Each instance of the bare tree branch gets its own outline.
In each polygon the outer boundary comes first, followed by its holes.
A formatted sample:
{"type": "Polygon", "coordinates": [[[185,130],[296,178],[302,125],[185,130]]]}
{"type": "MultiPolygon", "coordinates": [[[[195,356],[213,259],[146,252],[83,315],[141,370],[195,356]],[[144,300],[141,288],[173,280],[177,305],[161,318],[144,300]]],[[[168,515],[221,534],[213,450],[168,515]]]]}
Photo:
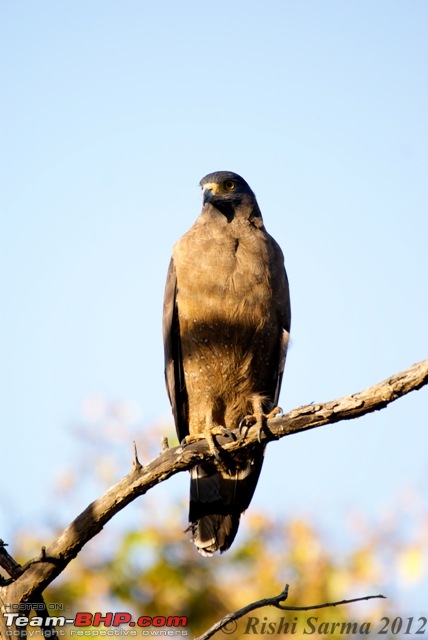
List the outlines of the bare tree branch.
{"type": "MultiPolygon", "coordinates": [[[[5,570],[12,579],[16,579],[20,575],[22,571],[21,565],[14,560],[10,555],[4,547],[9,546],[0,538],[0,566],[5,569],[5,570]]],[[[4,579],[6,583],[10,581],[4,579]]]]}
{"type": "MultiPolygon", "coordinates": [[[[191,444],[163,450],[157,458],[142,467],[135,452],[131,472],[113,486],[102,496],[89,505],[48,547],[42,549],[40,556],[31,560],[16,572],[11,570],[10,560],[0,553],[0,565],[11,575],[11,581],[0,586],[0,608],[3,603],[23,603],[35,601],[49,584],[60,574],[86,543],[101,531],[103,527],[114,515],[137,497],[144,494],[154,486],[174,475],[212,458],[205,439],[191,444]]],[[[235,450],[254,447],[258,440],[264,443],[309,429],[358,417],[383,408],[395,400],[412,391],[417,390],[428,383],[428,360],[425,360],[361,392],[322,404],[312,404],[300,407],[282,416],[270,419],[260,433],[258,427],[250,427],[244,439],[238,437],[236,441],[226,437],[219,437],[218,442],[231,456],[235,450]]],[[[2,619],[0,615],[0,632],[2,619]]]]}
{"type": "Polygon", "coordinates": [[[279,609],[289,611],[308,611],[317,609],[333,607],[350,603],[379,598],[386,598],[382,595],[372,595],[327,603],[305,606],[288,606],[280,604],[288,598],[289,585],[287,584],[282,592],[276,596],[259,600],[247,605],[235,612],[228,614],[216,623],[200,636],[193,640],[208,640],[220,630],[227,627],[227,634],[233,633],[236,629],[236,621],[252,611],[267,606],[273,606],[279,609]],[[230,623],[235,623],[234,627],[230,627],[230,623]]]}

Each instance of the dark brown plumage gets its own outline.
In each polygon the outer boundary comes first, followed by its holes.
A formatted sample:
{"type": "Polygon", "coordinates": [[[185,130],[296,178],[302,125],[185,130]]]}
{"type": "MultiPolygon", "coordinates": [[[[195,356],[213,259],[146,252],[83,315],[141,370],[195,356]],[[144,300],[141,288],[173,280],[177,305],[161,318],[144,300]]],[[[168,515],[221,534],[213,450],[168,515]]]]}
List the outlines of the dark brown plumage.
{"type": "MultiPolygon", "coordinates": [[[[205,436],[214,444],[211,436],[223,428],[236,429],[245,416],[253,415],[261,428],[263,417],[277,406],[290,329],[290,308],[288,284],[281,249],[273,238],[266,232],[256,198],[247,183],[235,173],[222,171],[210,174],[201,180],[204,202],[202,212],[192,227],[174,246],[165,289],[163,328],[165,351],[165,371],[167,388],[180,441],[205,436]]],[[[263,448],[260,444],[250,453],[243,453],[225,468],[217,462],[203,464],[192,469],[189,519],[194,543],[202,555],[211,555],[217,550],[224,551],[230,547],[237,532],[241,513],[248,507],[253,495],[263,463],[263,448]]]]}

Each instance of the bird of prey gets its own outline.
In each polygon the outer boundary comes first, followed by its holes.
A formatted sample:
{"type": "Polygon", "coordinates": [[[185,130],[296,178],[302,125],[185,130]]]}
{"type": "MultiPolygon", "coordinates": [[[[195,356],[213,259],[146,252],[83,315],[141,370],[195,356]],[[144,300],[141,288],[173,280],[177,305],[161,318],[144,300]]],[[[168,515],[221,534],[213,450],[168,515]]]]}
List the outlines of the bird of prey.
{"type": "Polygon", "coordinates": [[[262,468],[264,449],[259,443],[225,463],[214,437],[220,433],[229,433],[240,425],[256,423],[261,429],[266,418],[276,413],[290,330],[290,298],[282,251],[277,243],[266,231],[255,195],[244,179],[234,172],[218,171],[205,176],[201,181],[203,200],[202,212],[192,227],[174,246],[165,288],[163,327],[166,383],[179,440],[187,442],[206,437],[216,455],[213,460],[191,469],[189,526],[194,544],[202,555],[211,556],[216,550],[225,551],[231,546],[237,532],[241,514],[249,506],[262,468]]]}

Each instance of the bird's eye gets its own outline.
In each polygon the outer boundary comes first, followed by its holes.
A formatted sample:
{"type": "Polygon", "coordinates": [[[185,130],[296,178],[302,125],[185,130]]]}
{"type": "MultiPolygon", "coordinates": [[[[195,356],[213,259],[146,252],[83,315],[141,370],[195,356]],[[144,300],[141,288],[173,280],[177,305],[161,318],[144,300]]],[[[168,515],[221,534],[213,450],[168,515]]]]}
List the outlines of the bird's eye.
{"type": "Polygon", "coordinates": [[[227,180],[224,182],[224,186],[227,191],[232,191],[235,187],[236,185],[234,181],[232,180],[227,180]]]}

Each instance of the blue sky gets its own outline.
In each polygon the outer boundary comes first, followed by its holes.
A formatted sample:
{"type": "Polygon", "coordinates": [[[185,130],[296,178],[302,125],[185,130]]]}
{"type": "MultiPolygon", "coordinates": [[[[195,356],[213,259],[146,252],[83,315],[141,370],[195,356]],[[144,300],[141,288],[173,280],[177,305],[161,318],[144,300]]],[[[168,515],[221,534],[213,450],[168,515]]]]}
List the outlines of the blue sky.
{"type": "MultiPolygon", "coordinates": [[[[200,210],[199,178],[214,170],[228,169],[242,174],[256,192],[267,228],[283,248],[292,294],[292,340],[281,397],[284,410],[358,391],[428,356],[427,88],[428,4],[421,0],[278,1],[186,2],[112,0],[1,2],[1,80],[1,289],[4,306],[1,318],[2,461],[0,470],[1,538],[12,540],[15,527],[37,528],[50,518],[52,485],[61,467],[80,454],[69,427],[80,420],[82,401],[91,393],[139,404],[142,423],[172,422],[163,380],[163,351],[160,329],[164,280],[173,243],[190,227],[200,210]]],[[[353,509],[374,519],[409,488],[424,494],[428,482],[427,455],[428,398],[426,388],[403,399],[381,413],[289,438],[271,446],[254,503],[286,515],[304,512],[339,539],[344,514],[353,509]]],[[[427,584],[402,597],[410,613],[426,602],[427,584]]],[[[186,494],[187,477],[175,482],[186,494]]]]}

